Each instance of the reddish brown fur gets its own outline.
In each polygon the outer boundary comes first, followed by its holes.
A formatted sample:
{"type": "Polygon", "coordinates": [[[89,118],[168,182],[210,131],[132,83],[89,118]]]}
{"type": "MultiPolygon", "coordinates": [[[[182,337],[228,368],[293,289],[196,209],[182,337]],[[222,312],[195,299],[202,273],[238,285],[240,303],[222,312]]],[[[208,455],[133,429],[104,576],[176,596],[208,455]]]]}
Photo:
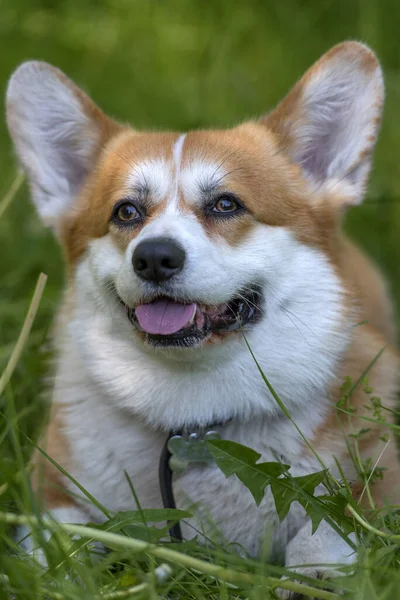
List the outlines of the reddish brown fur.
{"type": "MultiPolygon", "coordinates": [[[[221,192],[228,191],[235,193],[249,209],[252,219],[248,215],[242,218],[210,223],[181,197],[181,207],[196,212],[205,224],[210,235],[222,236],[233,244],[238,244],[251,228],[251,223],[261,222],[268,225],[292,227],[297,237],[306,243],[325,245],[326,236],[320,234],[332,220],[331,210],[322,204],[319,212],[314,210],[307,200],[307,188],[299,175],[301,171],[279,152],[273,135],[263,126],[256,123],[250,123],[225,132],[202,131],[189,133],[185,139],[184,164],[188,164],[192,159],[201,157],[206,161],[217,164],[223,163],[227,176],[221,181],[221,192]]],[[[128,176],[138,162],[149,158],[169,158],[178,134],[139,134],[127,129],[109,141],[101,153],[98,161],[78,200],[63,225],[62,240],[66,249],[68,262],[72,267],[83,254],[90,239],[103,236],[109,231],[119,246],[123,249],[141,228],[123,229],[110,226],[109,222],[113,206],[121,199],[131,194],[126,183],[128,176]]],[[[164,209],[164,203],[160,203],[150,211],[148,219],[154,218],[164,209]]]]}
{"type": "MultiPolygon", "coordinates": [[[[65,479],[59,470],[38,451],[34,453],[33,463],[34,469],[32,477],[32,486],[37,495],[44,505],[49,508],[67,507],[75,505],[74,498],[66,492],[65,479]]],[[[45,437],[40,442],[40,447],[48,453],[54,461],[63,466],[64,469],[68,470],[70,463],[70,453],[67,441],[63,432],[62,417],[54,406],[45,437]]]]}
{"type": "MultiPolygon", "coordinates": [[[[110,228],[110,219],[113,207],[120,200],[132,194],[132,190],[127,187],[127,179],[137,162],[147,158],[172,157],[172,145],[178,134],[167,133],[153,134],[144,134],[135,132],[126,127],[123,131],[118,130],[115,136],[109,140],[103,148],[83,190],[63,224],[61,236],[66,252],[68,265],[73,266],[86,250],[88,242],[92,239],[104,236],[109,231],[119,246],[124,249],[132,238],[138,232],[139,228],[134,228],[128,231],[116,228],[110,228]]],[[[160,208],[154,210],[153,217],[160,208]]]]}

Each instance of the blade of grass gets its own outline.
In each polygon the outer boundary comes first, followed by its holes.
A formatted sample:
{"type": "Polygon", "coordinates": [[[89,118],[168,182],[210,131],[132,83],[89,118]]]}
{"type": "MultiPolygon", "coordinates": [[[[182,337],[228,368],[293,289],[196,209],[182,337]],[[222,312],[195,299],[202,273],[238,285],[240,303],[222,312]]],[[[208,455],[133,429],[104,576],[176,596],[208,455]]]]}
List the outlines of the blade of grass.
{"type": "MultiPolygon", "coordinates": [[[[316,458],[323,469],[329,471],[327,466],[321,458],[307,439],[294,420],[291,415],[289,411],[284,404],[279,396],[276,392],[266,376],[263,371],[252,350],[246,337],[243,336],[248,349],[252,357],[263,380],[274,399],[284,414],[291,422],[305,443],[316,458]]],[[[334,480],[337,485],[340,484],[335,480],[334,480]]]]}
{"type": "MultiPolygon", "coordinates": [[[[359,505],[361,502],[364,494],[369,488],[369,483],[384,453],[388,447],[392,440],[388,440],[385,445],[375,462],[366,482],[358,501],[359,505]]],[[[375,503],[371,503],[373,504],[373,509],[376,510],[376,508],[375,503]]]]}
{"type": "MultiPolygon", "coordinates": [[[[327,471],[326,486],[331,493],[334,493],[334,489],[329,479],[331,479],[334,485],[340,488],[340,484],[325,464],[306,437],[300,429],[283,402],[272,386],[262,369],[254,354],[246,337],[243,335],[245,342],[250,353],[265,384],[273,397],[284,414],[291,422],[307,446],[323,468],[327,471]]],[[[343,539],[355,550],[355,545],[342,531],[338,525],[327,515],[325,515],[325,519],[338,534],[343,539]]],[[[304,493],[304,489],[298,488],[300,493],[304,493]]],[[[281,482],[283,484],[285,478],[283,478],[281,482]]],[[[310,501],[312,501],[312,497],[310,497],[310,501]]]]}
{"type": "Polygon", "coordinates": [[[141,552],[186,568],[195,570],[229,583],[237,584],[258,585],[263,584],[274,589],[278,588],[290,590],[302,595],[323,600],[340,600],[340,596],[332,592],[285,579],[283,580],[270,577],[263,577],[249,573],[239,571],[213,564],[168,548],[154,545],[132,538],[128,538],[122,535],[104,531],[86,526],[62,523],[57,523],[47,520],[39,521],[36,517],[18,515],[6,512],[0,512],[0,521],[9,524],[37,527],[41,525],[50,531],[59,528],[70,534],[83,537],[118,546],[122,549],[130,549],[136,552],[141,552]]]}
{"type": "Polygon", "coordinates": [[[136,505],[141,517],[142,521],[145,526],[147,526],[147,524],[138,496],[134,487],[131,479],[127,471],[125,470],[124,469],[124,474],[126,479],[132,495],[135,501],[136,505]]]}
{"type": "Polygon", "coordinates": [[[102,600],[118,600],[131,597],[141,593],[147,590],[149,584],[145,582],[137,585],[126,589],[108,593],[101,596],[102,600]]]}
{"type": "Polygon", "coordinates": [[[13,373],[25,347],[38,309],[44,289],[48,277],[43,273],[41,273],[38,279],[32,299],[22,328],[16,344],[6,367],[0,379],[0,396],[10,380],[13,373]]]}
{"type": "Polygon", "coordinates": [[[363,381],[371,369],[379,359],[382,355],[386,348],[385,344],[371,361],[352,386],[348,393],[345,396],[346,399],[350,399],[357,388],[363,381]]]}
{"type": "Polygon", "coordinates": [[[20,188],[25,178],[24,174],[21,170],[18,174],[0,203],[0,219],[4,213],[13,200],[20,188]]]}
{"type": "Polygon", "coordinates": [[[400,534],[389,534],[385,532],[381,531],[377,529],[371,525],[357,513],[357,512],[349,503],[346,508],[353,516],[363,528],[380,537],[384,538],[397,543],[400,543],[400,534]]]}
{"type": "Polygon", "coordinates": [[[92,504],[109,519],[112,517],[111,513],[88,491],[69,473],[56,461],[51,457],[38,445],[34,444],[39,452],[58,470],[73,483],[92,504]]]}

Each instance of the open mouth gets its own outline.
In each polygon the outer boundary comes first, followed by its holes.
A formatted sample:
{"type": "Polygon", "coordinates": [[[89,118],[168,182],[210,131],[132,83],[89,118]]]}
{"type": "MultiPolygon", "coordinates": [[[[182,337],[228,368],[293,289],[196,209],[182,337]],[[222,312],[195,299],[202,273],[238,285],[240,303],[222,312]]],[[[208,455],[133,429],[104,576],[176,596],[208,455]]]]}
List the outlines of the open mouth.
{"type": "Polygon", "coordinates": [[[262,294],[259,286],[255,286],[250,290],[240,293],[230,301],[216,306],[208,306],[195,302],[180,302],[167,296],[159,296],[149,303],[139,305],[134,308],[129,307],[124,304],[127,315],[132,324],[146,336],[146,342],[156,347],[192,347],[197,345],[214,334],[223,334],[246,329],[248,325],[255,323],[260,319],[262,312],[262,294]]]}

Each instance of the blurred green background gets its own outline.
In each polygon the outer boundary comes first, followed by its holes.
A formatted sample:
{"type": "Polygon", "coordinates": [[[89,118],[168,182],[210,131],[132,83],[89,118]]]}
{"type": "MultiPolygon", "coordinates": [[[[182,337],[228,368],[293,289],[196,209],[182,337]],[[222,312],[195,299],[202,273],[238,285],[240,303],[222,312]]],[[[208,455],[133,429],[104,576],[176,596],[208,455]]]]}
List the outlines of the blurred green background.
{"type": "MultiPolygon", "coordinates": [[[[348,214],[346,226],[354,236],[382,266],[390,281],[399,307],[400,301],[400,49],[398,26],[399,0],[306,0],[249,0],[240,2],[221,0],[0,0],[0,77],[3,98],[8,77],[20,62],[31,58],[47,60],[61,68],[90,94],[105,111],[140,128],[172,128],[180,130],[211,126],[228,126],[248,117],[266,112],[276,104],[306,68],[332,45],[345,39],[358,39],[371,45],[382,61],[386,80],[387,99],[385,115],[366,203],[348,214]]],[[[56,307],[63,278],[62,257],[50,234],[43,229],[30,205],[27,188],[23,186],[0,220],[0,371],[6,363],[23,321],[38,274],[43,270],[50,277],[28,347],[8,389],[20,408],[37,398],[42,385],[41,378],[46,369],[45,339],[56,307]]],[[[3,117],[0,123],[0,201],[16,177],[16,165],[3,117]]]]}

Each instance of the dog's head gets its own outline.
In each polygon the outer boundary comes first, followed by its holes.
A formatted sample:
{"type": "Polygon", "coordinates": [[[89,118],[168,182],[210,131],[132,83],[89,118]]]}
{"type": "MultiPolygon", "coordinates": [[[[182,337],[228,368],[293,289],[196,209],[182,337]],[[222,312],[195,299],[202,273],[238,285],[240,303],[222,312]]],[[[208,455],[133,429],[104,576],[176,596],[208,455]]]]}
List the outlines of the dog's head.
{"type": "MultiPolygon", "coordinates": [[[[241,331],[252,331],[268,317],[290,319],[291,302],[312,303],[316,321],[326,311],[333,293],[338,306],[341,292],[335,261],[338,225],[343,206],[361,201],[377,133],[383,99],[383,86],[379,63],[367,47],[351,41],[333,48],[306,73],[280,105],[269,115],[228,130],[181,133],[143,133],[117,123],[105,116],[92,101],[56,68],[41,62],[26,62],[12,75],[7,94],[8,123],[17,152],[29,179],[33,198],[42,219],[54,228],[65,250],[71,276],[80,278],[109,312],[110,303],[114,312],[134,334],[136,342],[159,348],[195,348],[227,343],[241,331]]],[[[338,309],[337,322],[343,317],[338,309]]]]}

